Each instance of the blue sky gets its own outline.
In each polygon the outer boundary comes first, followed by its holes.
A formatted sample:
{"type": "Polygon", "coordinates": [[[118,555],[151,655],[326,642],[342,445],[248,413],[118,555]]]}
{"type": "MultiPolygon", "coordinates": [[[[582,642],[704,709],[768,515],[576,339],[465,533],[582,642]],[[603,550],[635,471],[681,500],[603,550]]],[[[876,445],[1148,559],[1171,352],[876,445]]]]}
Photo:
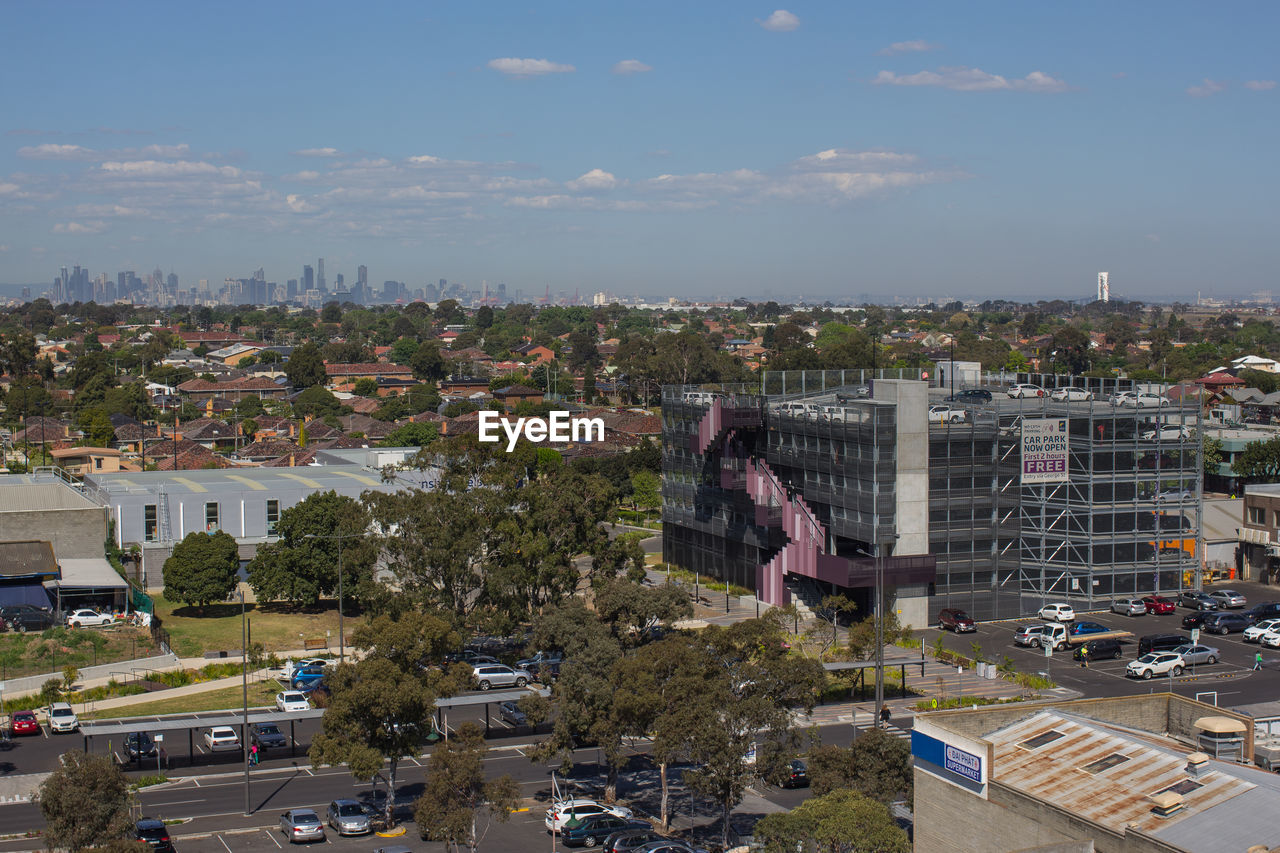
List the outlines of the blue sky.
{"type": "Polygon", "coordinates": [[[596,3],[5,3],[6,53],[0,73],[0,283],[49,283],[63,263],[98,271],[174,269],[184,282],[246,276],[259,267],[280,283],[323,256],[329,279],[367,263],[371,280],[501,282],[535,296],[551,290],[657,295],[834,299],[912,295],[1030,299],[1089,295],[1098,270],[1108,270],[1117,295],[1166,300],[1276,288],[1279,89],[1274,39],[1280,11],[1274,4],[969,3],[897,4],[596,3]]]}

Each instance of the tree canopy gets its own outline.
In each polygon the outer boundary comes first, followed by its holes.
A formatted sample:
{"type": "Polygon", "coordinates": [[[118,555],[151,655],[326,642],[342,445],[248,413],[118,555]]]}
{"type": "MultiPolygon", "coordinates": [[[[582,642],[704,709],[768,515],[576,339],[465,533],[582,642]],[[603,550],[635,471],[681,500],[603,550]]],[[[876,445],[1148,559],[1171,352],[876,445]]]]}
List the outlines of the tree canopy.
{"type": "Polygon", "coordinates": [[[41,783],[36,798],[46,824],[45,839],[51,848],[79,851],[97,847],[122,838],[131,826],[129,781],[107,756],[72,750],[63,754],[60,765],[41,783]]]}
{"type": "Polygon", "coordinates": [[[174,547],[172,554],[164,563],[163,570],[165,583],[164,594],[167,600],[203,607],[213,602],[222,601],[235,589],[238,582],[239,552],[235,539],[223,531],[219,530],[211,534],[202,531],[190,533],[174,547]]]}

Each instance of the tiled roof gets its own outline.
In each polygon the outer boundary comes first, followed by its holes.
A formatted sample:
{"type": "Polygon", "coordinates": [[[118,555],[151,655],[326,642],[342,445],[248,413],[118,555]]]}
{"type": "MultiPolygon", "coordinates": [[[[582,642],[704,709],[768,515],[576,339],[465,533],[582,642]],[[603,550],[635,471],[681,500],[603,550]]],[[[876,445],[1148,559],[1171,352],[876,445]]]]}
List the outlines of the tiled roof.
{"type": "Polygon", "coordinates": [[[392,375],[412,376],[412,370],[411,366],[388,363],[350,363],[346,364],[326,364],[325,368],[327,377],[359,377],[363,376],[392,375]]]}
{"type": "Polygon", "coordinates": [[[271,379],[263,377],[245,377],[219,382],[211,382],[202,378],[196,378],[183,383],[177,386],[179,390],[185,393],[203,392],[244,391],[279,391],[281,386],[271,379]]]}
{"type": "Polygon", "coordinates": [[[301,448],[296,444],[283,438],[270,438],[256,441],[240,449],[236,454],[241,459],[269,459],[292,453],[297,453],[301,448]]]}

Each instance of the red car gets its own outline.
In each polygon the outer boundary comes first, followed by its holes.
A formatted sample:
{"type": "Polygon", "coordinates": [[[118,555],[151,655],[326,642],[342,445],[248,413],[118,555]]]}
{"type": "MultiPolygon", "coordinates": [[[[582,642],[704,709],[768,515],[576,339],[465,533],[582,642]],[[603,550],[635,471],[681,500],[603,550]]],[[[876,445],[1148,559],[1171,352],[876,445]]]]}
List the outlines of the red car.
{"type": "Polygon", "coordinates": [[[36,715],[30,711],[20,711],[12,714],[11,721],[11,735],[36,735],[40,733],[40,727],[36,715]]]}
{"type": "Polygon", "coordinates": [[[1143,597],[1142,600],[1146,607],[1146,612],[1149,614],[1161,615],[1175,612],[1175,605],[1173,601],[1157,595],[1143,597]]]}

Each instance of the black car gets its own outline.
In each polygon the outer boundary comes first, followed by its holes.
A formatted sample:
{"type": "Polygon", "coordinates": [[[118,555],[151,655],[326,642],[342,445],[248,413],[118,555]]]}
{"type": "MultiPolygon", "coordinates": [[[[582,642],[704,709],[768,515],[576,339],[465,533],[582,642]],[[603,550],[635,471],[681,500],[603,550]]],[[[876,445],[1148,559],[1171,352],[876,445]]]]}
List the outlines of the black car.
{"type": "Polygon", "coordinates": [[[1087,654],[1089,661],[1105,659],[1119,659],[1122,655],[1122,647],[1118,639],[1099,639],[1088,641],[1077,647],[1073,655],[1075,660],[1083,660],[1087,654]]]}
{"type": "Polygon", "coordinates": [[[250,730],[250,743],[256,745],[261,749],[265,749],[277,747],[284,747],[288,745],[287,738],[275,723],[253,723],[250,730]]]}
{"type": "Polygon", "coordinates": [[[154,851],[158,853],[174,853],[175,849],[166,826],[162,821],[149,818],[144,818],[136,822],[134,829],[135,833],[135,840],[145,842],[154,851]]]}
{"type": "Polygon", "coordinates": [[[622,830],[639,829],[647,829],[651,826],[647,822],[628,819],[611,814],[598,814],[582,818],[574,825],[567,823],[560,831],[560,837],[565,846],[570,847],[578,846],[595,847],[610,836],[622,830]]]}
{"type": "Polygon", "coordinates": [[[1280,618],[1280,602],[1267,602],[1255,606],[1246,610],[1242,611],[1242,615],[1252,624],[1265,619],[1274,618],[1280,618]]]}
{"type": "Polygon", "coordinates": [[[158,752],[156,742],[147,732],[131,732],[126,736],[124,748],[129,761],[138,762],[145,758],[156,758],[158,752]]]}
{"type": "Polygon", "coordinates": [[[631,829],[617,832],[607,838],[601,848],[602,853],[628,853],[653,841],[660,840],[662,836],[651,829],[631,829]]]}
{"type": "Polygon", "coordinates": [[[21,632],[34,631],[42,631],[55,626],[56,622],[51,611],[28,604],[0,607],[0,616],[9,630],[21,632]]]}
{"type": "Polygon", "coordinates": [[[1215,611],[1220,608],[1217,601],[1205,593],[1192,590],[1182,592],[1178,598],[1178,604],[1193,610],[1206,611],[1215,611]]]}
{"type": "Polygon", "coordinates": [[[1177,647],[1191,642],[1189,637],[1179,634],[1157,634],[1140,637],[1138,644],[1138,656],[1154,651],[1170,651],[1177,647]]]}
{"type": "Polygon", "coordinates": [[[1247,618],[1239,613],[1231,612],[1209,613],[1204,622],[1204,630],[1222,635],[1244,631],[1250,624],[1247,618]]]}
{"type": "Polygon", "coordinates": [[[1181,622],[1182,627],[1185,629],[1203,628],[1206,620],[1210,618],[1215,614],[1211,612],[1201,611],[1185,614],[1181,622]]]}
{"type": "Polygon", "coordinates": [[[808,787],[809,783],[809,778],[807,774],[807,766],[804,761],[798,759],[794,759],[789,762],[788,767],[779,785],[784,788],[789,788],[808,787]]]}
{"type": "Polygon", "coordinates": [[[944,397],[944,402],[977,403],[987,403],[991,402],[993,398],[991,392],[985,389],[965,389],[944,397]]]}

